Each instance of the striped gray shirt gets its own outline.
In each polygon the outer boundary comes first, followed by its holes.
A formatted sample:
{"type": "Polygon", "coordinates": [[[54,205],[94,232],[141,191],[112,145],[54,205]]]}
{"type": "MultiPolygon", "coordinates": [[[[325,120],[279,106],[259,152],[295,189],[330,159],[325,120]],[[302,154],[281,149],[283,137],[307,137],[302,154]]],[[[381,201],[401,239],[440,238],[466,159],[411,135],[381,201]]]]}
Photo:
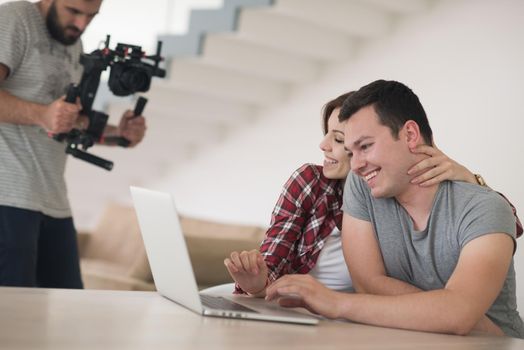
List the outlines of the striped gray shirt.
{"type": "MultiPolygon", "coordinates": [[[[79,81],[83,69],[78,60],[83,49],[80,41],[70,46],[65,46],[51,38],[46,28],[45,21],[36,4],[25,1],[16,1],[0,5],[0,62],[9,68],[9,74],[5,81],[0,83],[0,88],[19,98],[37,103],[48,104],[65,94],[68,83],[79,81]]],[[[22,208],[41,212],[52,217],[62,218],[71,216],[64,176],[66,157],[64,150],[65,145],[48,137],[47,132],[38,126],[9,124],[0,122],[0,205],[22,208]]]]}

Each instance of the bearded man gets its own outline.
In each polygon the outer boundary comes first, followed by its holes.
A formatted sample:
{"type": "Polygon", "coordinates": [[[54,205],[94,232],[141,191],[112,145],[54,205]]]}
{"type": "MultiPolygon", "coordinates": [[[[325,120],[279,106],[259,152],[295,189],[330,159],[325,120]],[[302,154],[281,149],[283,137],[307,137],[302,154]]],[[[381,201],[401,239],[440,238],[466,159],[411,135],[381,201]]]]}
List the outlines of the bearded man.
{"type": "MultiPolygon", "coordinates": [[[[70,83],[79,81],[82,71],[79,59],[83,51],[80,37],[91,21],[98,13],[103,0],[42,0],[35,3],[24,1],[8,2],[0,6],[0,277],[0,285],[11,286],[60,288],[82,288],[76,234],[67,195],[67,190],[64,175],[66,160],[65,145],[50,138],[48,134],[67,133],[73,128],[82,129],[86,127],[86,117],[80,114],[81,108],[80,103],[66,103],[64,95],[70,83]]],[[[104,136],[122,136],[128,139],[132,147],[141,141],[145,132],[145,119],[141,116],[131,119],[133,112],[127,111],[123,116],[118,127],[108,125],[104,131],[104,136]]]]}

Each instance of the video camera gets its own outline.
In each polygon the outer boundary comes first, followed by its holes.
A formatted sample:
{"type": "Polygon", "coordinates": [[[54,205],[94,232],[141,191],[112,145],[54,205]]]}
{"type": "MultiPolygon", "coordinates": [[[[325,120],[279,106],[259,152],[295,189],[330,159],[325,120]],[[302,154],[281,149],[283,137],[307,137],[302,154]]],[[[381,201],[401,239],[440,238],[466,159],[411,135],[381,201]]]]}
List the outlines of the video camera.
{"type": "MultiPolygon", "coordinates": [[[[162,43],[158,41],[156,55],[146,56],[140,46],[118,43],[114,51],[109,48],[110,35],[106,35],[105,48],[96,50],[89,54],[82,54],[79,61],[84,67],[82,78],[78,85],[71,84],[68,89],[65,101],[71,103],[75,103],[78,96],[80,98],[82,109],[81,113],[87,115],[90,124],[86,130],[73,129],[69,132],[56,135],[52,137],[59,142],[67,141],[65,152],[75,157],[101,167],[107,170],[112,170],[113,162],[107,160],[85,152],[90,147],[96,142],[101,142],[104,130],[107,124],[108,115],[92,109],[93,104],[100,81],[101,74],[109,65],[111,69],[108,82],[109,89],[116,96],[127,96],[137,92],[145,92],[149,90],[152,77],[165,77],[166,71],[158,67],[163,58],[160,56],[162,43]],[[153,64],[144,62],[144,60],[151,60],[153,64]]],[[[104,139],[105,143],[116,144],[125,148],[129,145],[129,141],[122,137],[109,137],[104,139]]],[[[141,115],[148,99],[140,97],[137,102],[134,112],[135,117],[141,115]]]]}

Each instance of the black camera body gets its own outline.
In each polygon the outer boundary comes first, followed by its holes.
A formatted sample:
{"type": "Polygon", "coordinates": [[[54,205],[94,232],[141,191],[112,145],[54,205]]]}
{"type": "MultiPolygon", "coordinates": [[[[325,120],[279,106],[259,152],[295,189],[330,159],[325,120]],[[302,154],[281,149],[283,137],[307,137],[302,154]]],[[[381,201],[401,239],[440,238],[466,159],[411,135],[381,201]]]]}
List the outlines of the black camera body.
{"type": "MultiPolygon", "coordinates": [[[[118,43],[114,51],[109,48],[110,35],[107,35],[104,48],[96,50],[89,54],[81,54],[80,61],[84,68],[81,80],[78,85],[71,84],[68,89],[65,102],[74,103],[79,96],[82,107],[81,113],[88,116],[90,126],[85,130],[73,129],[67,133],[55,135],[54,139],[60,142],[67,141],[66,153],[111,171],[113,166],[112,162],[85,152],[88,148],[101,141],[108,119],[108,115],[102,112],[94,111],[92,107],[100,81],[100,77],[103,71],[110,67],[110,74],[108,84],[110,91],[117,96],[127,96],[137,92],[148,92],[153,77],[165,77],[166,71],[158,67],[159,63],[163,59],[160,55],[161,47],[161,42],[158,42],[156,55],[146,56],[140,46],[118,43]]],[[[128,146],[130,141],[118,137],[104,140],[107,143],[114,143],[124,147],[128,146]]],[[[138,101],[134,113],[137,116],[141,114],[147,100],[141,97],[138,101]]]]}
{"type": "Polygon", "coordinates": [[[115,62],[112,66],[108,83],[110,89],[116,96],[125,96],[137,92],[145,92],[149,90],[152,76],[159,76],[157,71],[158,67],[142,62],[141,49],[139,46],[135,46],[122,44],[118,44],[115,50],[115,52],[122,54],[127,50],[131,49],[131,51],[128,55],[129,59],[115,62]]]}

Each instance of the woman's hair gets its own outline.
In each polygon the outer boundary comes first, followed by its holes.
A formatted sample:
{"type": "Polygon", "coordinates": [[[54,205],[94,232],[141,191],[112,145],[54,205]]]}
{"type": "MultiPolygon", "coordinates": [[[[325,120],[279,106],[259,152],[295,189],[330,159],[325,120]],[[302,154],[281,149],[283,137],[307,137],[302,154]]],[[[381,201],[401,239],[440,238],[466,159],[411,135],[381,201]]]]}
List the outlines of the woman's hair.
{"type": "Polygon", "coordinates": [[[341,108],[343,104],[347,97],[348,97],[354,92],[352,91],[343,94],[331,100],[324,105],[322,109],[322,126],[324,134],[327,134],[328,130],[328,122],[329,118],[334,110],[337,108],[341,108]]]}

